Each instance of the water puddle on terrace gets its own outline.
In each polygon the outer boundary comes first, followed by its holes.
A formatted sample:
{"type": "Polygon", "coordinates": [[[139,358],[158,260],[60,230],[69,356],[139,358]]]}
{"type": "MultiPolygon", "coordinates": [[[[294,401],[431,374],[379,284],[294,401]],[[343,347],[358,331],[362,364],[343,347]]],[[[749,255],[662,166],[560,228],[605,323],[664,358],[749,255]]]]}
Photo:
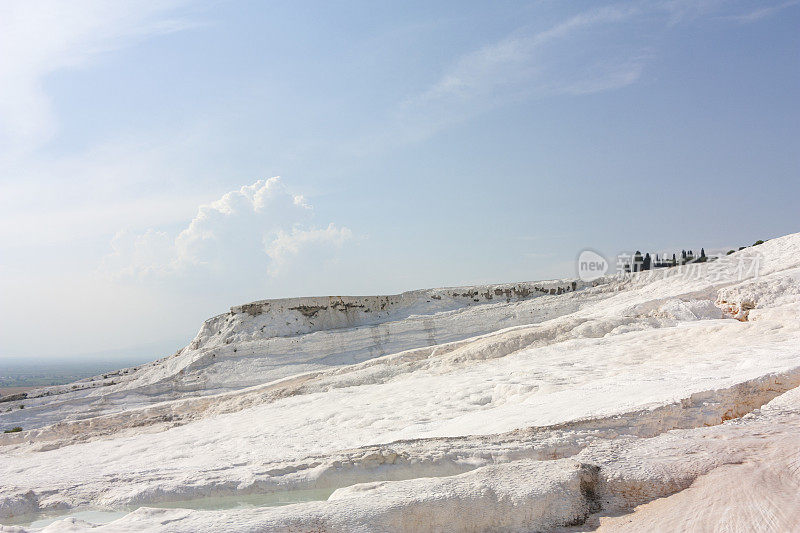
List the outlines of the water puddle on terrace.
{"type": "MultiPolygon", "coordinates": [[[[258,494],[238,495],[208,497],[177,501],[149,503],[140,507],[160,508],[167,509],[178,508],[200,510],[221,510],[244,509],[263,507],[270,507],[314,501],[324,501],[331,495],[334,489],[304,489],[297,490],[258,494]]],[[[66,511],[47,511],[35,514],[8,518],[0,521],[1,524],[24,526],[28,528],[43,528],[56,521],[71,517],[97,525],[109,523],[137,509],[139,507],[127,507],[120,510],[89,509],[66,511]]]]}

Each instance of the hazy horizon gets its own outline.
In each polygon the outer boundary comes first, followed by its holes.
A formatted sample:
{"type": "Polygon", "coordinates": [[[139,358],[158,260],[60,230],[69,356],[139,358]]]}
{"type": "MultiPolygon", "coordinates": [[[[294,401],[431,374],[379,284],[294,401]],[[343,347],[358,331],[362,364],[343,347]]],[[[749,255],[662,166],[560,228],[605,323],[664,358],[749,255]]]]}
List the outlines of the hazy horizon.
{"type": "MultiPolygon", "coordinates": [[[[0,368],[34,366],[42,364],[68,365],[73,364],[103,365],[104,364],[134,366],[169,356],[187,345],[195,337],[196,331],[180,339],[168,339],[157,342],[147,342],[140,344],[105,350],[90,352],[55,354],[44,356],[15,356],[14,354],[0,355],[0,368]]],[[[372,294],[355,294],[333,293],[331,294],[298,294],[297,297],[310,296],[368,296],[372,294]]],[[[575,264],[569,264],[569,271],[553,279],[576,277],[575,264]]],[[[484,283],[510,283],[528,281],[544,281],[538,280],[509,279],[511,280],[489,280],[484,283]]],[[[728,249],[738,249],[738,245],[718,247],[717,251],[722,253],[728,249]]],[[[263,299],[255,298],[251,300],[233,303],[229,307],[263,299]]],[[[693,249],[699,254],[700,246],[687,246],[682,249],[693,249]]],[[[437,288],[435,287],[412,287],[396,293],[407,290],[437,288]]],[[[616,267],[613,263],[609,263],[609,273],[613,274],[616,267]]],[[[608,259],[612,259],[612,254],[605,254],[608,259]]],[[[211,315],[202,321],[209,319],[217,315],[211,315]]],[[[196,330],[200,328],[202,323],[198,323],[196,330]]],[[[765,238],[767,239],[778,237],[777,235],[765,238]]],[[[753,243],[740,245],[749,246],[753,243]]],[[[223,313],[230,310],[226,308],[223,313]]]]}

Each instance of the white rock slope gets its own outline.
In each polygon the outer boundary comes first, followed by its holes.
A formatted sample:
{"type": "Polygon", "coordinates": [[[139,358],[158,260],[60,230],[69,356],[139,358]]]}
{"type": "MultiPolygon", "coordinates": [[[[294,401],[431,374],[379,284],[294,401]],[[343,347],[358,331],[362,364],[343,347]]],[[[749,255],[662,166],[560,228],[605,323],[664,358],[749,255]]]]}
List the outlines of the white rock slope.
{"type": "MultiPolygon", "coordinates": [[[[497,531],[623,529],[713,529],[790,531],[798,528],[800,396],[800,233],[777,239],[687,271],[670,269],[625,280],[605,279],[592,288],[567,281],[412,292],[393,297],[279,300],[247,304],[206,322],[193,343],[170,358],[91,382],[44,391],[0,414],[2,426],[22,425],[27,431],[0,436],[0,523],[23,524],[35,513],[88,509],[133,511],[96,531],[497,531]],[[327,500],[275,507],[195,510],[149,508],[172,501],[279,493],[307,489],[335,491],[327,500]],[[718,485],[732,488],[730,500],[713,488],[718,485]]],[[[91,525],[67,518],[49,525],[47,531],[85,530],[91,525]]]]}

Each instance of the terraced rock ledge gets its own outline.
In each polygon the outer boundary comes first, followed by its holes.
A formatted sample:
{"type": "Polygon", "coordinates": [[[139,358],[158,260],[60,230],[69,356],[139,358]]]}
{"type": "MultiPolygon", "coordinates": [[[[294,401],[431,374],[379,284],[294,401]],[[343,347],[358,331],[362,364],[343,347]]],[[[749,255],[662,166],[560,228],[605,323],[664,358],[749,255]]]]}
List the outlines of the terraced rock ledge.
{"type": "Polygon", "coordinates": [[[124,510],[125,515],[101,526],[66,517],[49,524],[47,531],[491,531],[688,530],[731,529],[767,524],[775,531],[789,531],[800,523],[800,387],[800,233],[766,242],[687,272],[677,268],[581,284],[568,280],[409,292],[397,296],[309,298],[253,302],[207,321],[191,344],[171,357],[96,379],[40,391],[24,399],[0,404],[0,426],[23,426],[22,432],[0,435],[0,523],[17,524],[19,517],[76,510],[124,510]],[[329,495],[326,500],[235,509],[154,508],[201,498],[233,498],[316,490],[329,495]],[[738,264],[758,253],[759,269],[742,277],[738,264]]]}

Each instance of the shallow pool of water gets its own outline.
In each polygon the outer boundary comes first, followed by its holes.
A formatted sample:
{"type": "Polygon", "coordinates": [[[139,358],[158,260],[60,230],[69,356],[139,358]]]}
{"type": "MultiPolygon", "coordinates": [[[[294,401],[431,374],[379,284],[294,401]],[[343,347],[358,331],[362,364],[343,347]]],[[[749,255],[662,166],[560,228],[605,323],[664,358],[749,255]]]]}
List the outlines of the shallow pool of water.
{"type": "Polygon", "coordinates": [[[55,513],[51,514],[47,513],[43,513],[35,515],[28,515],[17,519],[13,518],[7,519],[7,522],[18,525],[34,528],[43,528],[58,520],[73,517],[94,524],[104,524],[125,516],[129,511],[82,510],[69,512],[65,511],[60,514],[55,513]]]}
{"type": "Polygon", "coordinates": [[[296,503],[327,500],[334,489],[306,489],[258,494],[236,495],[208,497],[177,501],[161,502],[150,503],[142,506],[133,506],[118,510],[96,509],[86,509],[67,511],[50,511],[29,515],[9,518],[3,521],[4,524],[25,526],[32,528],[42,528],[58,520],[73,517],[94,524],[106,524],[124,516],[140,507],[163,508],[182,508],[200,510],[223,510],[281,506],[296,503]]]}
{"type": "Polygon", "coordinates": [[[146,507],[163,508],[182,508],[202,510],[241,509],[247,508],[266,507],[278,506],[311,501],[324,501],[333,493],[334,489],[303,489],[305,490],[282,491],[270,493],[242,495],[219,496],[178,501],[164,502],[142,505],[146,507]]]}

